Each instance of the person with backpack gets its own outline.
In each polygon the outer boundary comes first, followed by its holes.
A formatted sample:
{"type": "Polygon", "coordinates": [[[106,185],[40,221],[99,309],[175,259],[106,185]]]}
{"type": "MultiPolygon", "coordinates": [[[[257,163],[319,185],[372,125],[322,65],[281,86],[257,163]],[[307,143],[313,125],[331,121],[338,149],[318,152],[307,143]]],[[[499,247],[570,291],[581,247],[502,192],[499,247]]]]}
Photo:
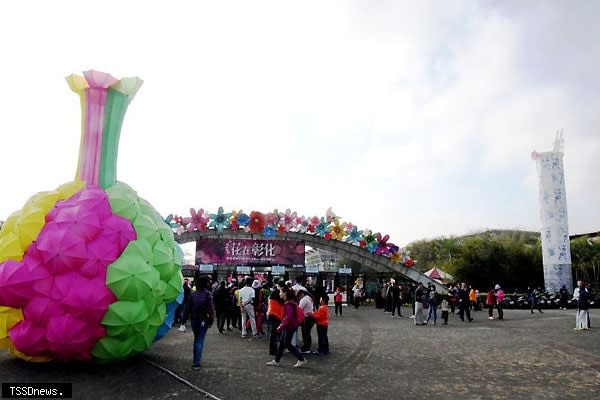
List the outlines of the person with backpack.
{"type": "Polygon", "coordinates": [[[279,345],[275,359],[267,363],[268,366],[278,366],[284,351],[286,349],[297,358],[297,361],[293,368],[297,368],[301,367],[307,363],[306,359],[303,356],[292,343],[292,338],[300,323],[300,318],[305,317],[295,300],[295,296],[293,290],[286,286],[280,289],[280,294],[281,298],[284,302],[284,316],[282,321],[276,331],[281,335],[280,345],[279,345]]]}
{"type": "Polygon", "coordinates": [[[205,277],[196,278],[195,286],[197,290],[190,295],[189,307],[184,315],[185,320],[190,319],[191,327],[194,335],[193,350],[193,369],[199,369],[201,365],[201,361],[206,333],[213,323],[215,314],[212,297],[211,293],[207,290],[208,285],[208,281],[205,277]]]}

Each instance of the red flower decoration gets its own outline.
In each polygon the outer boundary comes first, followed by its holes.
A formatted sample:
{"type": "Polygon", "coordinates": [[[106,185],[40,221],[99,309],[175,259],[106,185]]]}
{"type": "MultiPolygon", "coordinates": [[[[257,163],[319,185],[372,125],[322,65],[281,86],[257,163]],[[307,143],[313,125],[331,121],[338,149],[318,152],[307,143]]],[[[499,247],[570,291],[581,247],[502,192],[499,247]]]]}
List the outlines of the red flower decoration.
{"type": "Polygon", "coordinates": [[[364,240],[360,240],[359,243],[360,247],[363,247],[363,249],[366,245],[366,241],[364,240]]]}
{"type": "Polygon", "coordinates": [[[325,233],[323,237],[324,237],[325,240],[330,240],[332,238],[332,234],[330,232],[326,232],[328,233],[325,233]]]}
{"type": "Polygon", "coordinates": [[[277,228],[277,232],[279,233],[283,233],[287,232],[286,227],[283,225],[279,225],[277,228]]]}
{"type": "Polygon", "coordinates": [[[404,263],[407,268],[412,268],[414,265],[414,260],[409,258],[409,259],[406,260],[405,263],[404,263]]]}
{"type": "Polygon", "coordinates": [[[256,211],[252,211],[250,214],[249,231],[253,233],[262,233],[265,227],[265,216],[263,213],[256,211]]]}

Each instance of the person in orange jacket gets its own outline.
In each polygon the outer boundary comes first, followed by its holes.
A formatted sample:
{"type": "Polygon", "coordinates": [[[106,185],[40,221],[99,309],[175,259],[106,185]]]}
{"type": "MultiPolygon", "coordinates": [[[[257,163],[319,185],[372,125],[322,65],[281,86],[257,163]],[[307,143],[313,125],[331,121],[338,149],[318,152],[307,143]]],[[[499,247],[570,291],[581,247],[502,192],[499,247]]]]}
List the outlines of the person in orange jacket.
{"type": "Polygon", "coordinates": [[[317,326],[318,344],[318,355],[329,355],[329,347],[328,336],[329,310],[328,308],[329,298],[327,295],[323,295],[320,301],[319,309],[315,312],[311,313],[312,318],[315,320],[317,326]]]}

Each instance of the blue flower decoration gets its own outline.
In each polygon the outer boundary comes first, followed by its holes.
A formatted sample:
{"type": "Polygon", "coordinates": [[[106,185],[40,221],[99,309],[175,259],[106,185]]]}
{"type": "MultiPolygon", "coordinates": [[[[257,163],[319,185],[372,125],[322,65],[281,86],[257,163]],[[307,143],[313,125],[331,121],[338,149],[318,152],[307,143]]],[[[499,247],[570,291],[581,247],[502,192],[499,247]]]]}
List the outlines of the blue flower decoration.
{"type": "Polygon", "coordinates": [[[250,221],[250,217],[246,214],[243,213],[237,216],[237,223],[240,227],[244,227],[248,225],[250,221]]]}
{"type": "Polygon", "coordinates": [[[209,228],[214,228],[220,233],[222,233],[224,229],[229,228],[230,225],[229,220],[231,213],[223,213],[223,207],[219,207],[217,214],[209,214],[211,221],[209,224],[209,228]]]}
{"type": "Polygon", "coordinates": [[[263,233],[263,235],[267,238],[271,238],[275,236],[276,232],[272,225],[268,225],[264,228],[263,233]]]}
{"type": "Polygon", "coordinates": [[[357,227],[355,226],[354,226],[345,241],[350,243],[355,244],[359,243],[362,238],[363,230],[359,231],[357,227]]]}
{"type": "Polygon", "coordinates": [[[173,220],[173,214],[169,214],[164,220],[167,225],[172,228],[177,228],[179,225],[174,221],[173,220]]]}
{"type": "Polygon", "coordinates": [[[325,220],[322,216],[320,220],[321,221],[316,227],[315,232],[320,236],[324,236],[325,234],[330,232],[329,227],[329,223],[325,221],[325,220]]]}

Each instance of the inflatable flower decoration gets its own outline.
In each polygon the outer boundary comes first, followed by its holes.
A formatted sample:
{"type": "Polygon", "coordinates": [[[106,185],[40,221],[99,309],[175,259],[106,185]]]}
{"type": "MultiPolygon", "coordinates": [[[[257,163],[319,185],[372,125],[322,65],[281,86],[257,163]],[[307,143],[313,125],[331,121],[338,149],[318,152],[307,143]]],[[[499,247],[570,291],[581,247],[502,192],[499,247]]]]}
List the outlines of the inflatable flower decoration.
{"type": "Polygon", "coordinates": [[[53,190],[37,193],[28,200],[22,209],[9,216],[0,233],[0,348],[6,348],[19,357],[29,361],[40,362],[53,360],[114,361],[142,352],[168,331],[172,324],[175,309],[181,300],[182,283],[180,251],[174,240],[172,228],[147,201],[139,197],[132,188],[116,179],[117,152],[122,122],[128,106],[142,83],[138,78],[115,79],[110,74],[88,70],[83,76],[70,75],[67,79],[71,89],[79,95],[82,114],[81,142],[75,180],[53,190]]]}

